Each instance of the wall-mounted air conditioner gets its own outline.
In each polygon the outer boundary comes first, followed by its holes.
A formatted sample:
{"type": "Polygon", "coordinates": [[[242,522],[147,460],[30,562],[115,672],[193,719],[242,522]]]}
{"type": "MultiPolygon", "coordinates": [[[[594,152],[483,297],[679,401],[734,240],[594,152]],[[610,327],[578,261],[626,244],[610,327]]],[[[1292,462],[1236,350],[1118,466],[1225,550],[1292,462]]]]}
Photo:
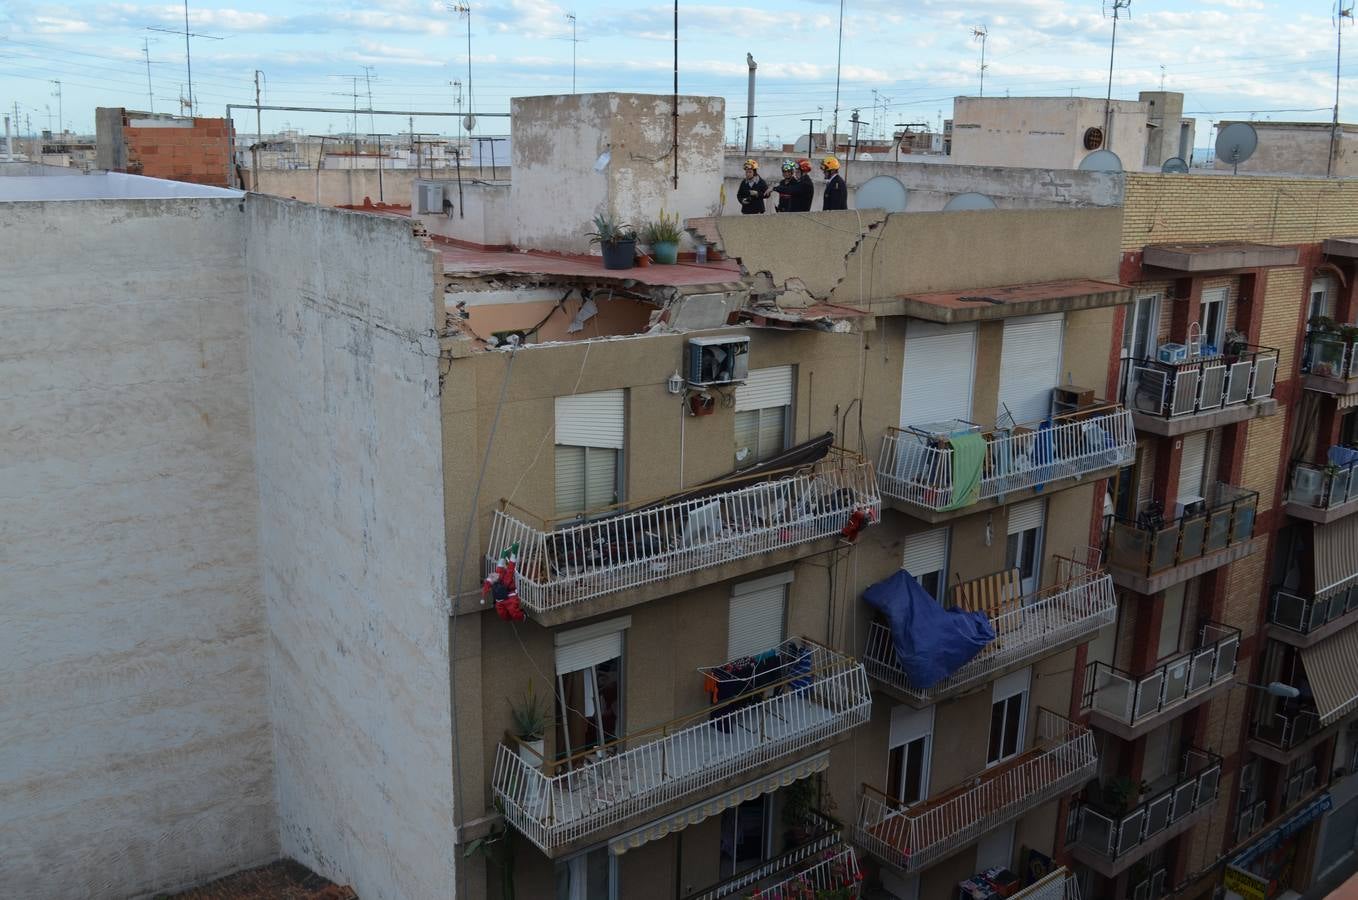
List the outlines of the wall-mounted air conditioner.
{"type": "Polygon", "coordinates": [[[685,373],[689,386],[702,387],[741,383],[747,380],[749,368],[749,336],[722,336],[694,338],[687,340],[685,373]]]}

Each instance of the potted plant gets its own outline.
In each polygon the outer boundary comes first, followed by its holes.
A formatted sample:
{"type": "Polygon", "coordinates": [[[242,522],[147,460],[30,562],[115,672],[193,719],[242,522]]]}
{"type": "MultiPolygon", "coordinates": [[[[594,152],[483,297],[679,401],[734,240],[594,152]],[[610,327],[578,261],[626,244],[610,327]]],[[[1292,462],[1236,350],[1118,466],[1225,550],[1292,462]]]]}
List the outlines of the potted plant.
{"type": "Polygon", "coordinates": [[[514,733],[521,743],[518,747],[519,756],[527,764],[535,768],[541,766],[545,760],[545,739],[546,721],[548,710],[546,700],[537,696],[531,679],[519,703],[510,703],[514,729],[514,733]]]}
{"type": "Polygon", "coordinates": [[[680,229],[677,215],[669,216],[662,210],[656,219],[644,225],[641,236],[642,241],[650,247],[656,262],[662,264],[674,264],[677,260],[678,247],[682,234],[680,229]]]}
{"type": "Polygon", "coordinates": [[[785,846],[792,847],[808,843],[814,832],[811,816],[816,810],[818,786],[814,777],[797,781],[782,790],[784,804],[782,810],[782,819],[785,829],[784,836],[785,846]]]}
{"type": "Polygon", "coordinates": [[[594,217],[595,231],[589,233],[591,244],[599,244],[605,268],[618,270],[631,268],[634,264],[637,239],[636,231],[631,225],[620,222],[612,214],[599,214],[594,217]]]}

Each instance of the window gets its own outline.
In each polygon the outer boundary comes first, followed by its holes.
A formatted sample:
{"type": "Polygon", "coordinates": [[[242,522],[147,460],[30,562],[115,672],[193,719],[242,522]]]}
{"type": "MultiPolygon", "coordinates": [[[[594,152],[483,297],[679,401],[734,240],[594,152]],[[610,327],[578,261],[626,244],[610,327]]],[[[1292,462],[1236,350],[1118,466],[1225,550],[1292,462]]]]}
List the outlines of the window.
{"type": "Polygon", "coordinates": [[[556,900],[613,900],[616,896],[616,856],[605,846],[568,858],[557,863],[555,871],[556,891],[556,900]]]}
{"type": "Polygon", "coordinates": [[[1333,318],[1333,307],[1330,299],[1334,295],[1333,282],[1327,278],[1318,278],[1312,281],[1307,320],[1307,331],[1311,331],[1313,321],[1320,318],[1333,318]]]}
{"type": "Polygon", "coordinates": [[[1219,353],[1224,347],[1227,313],[1228,292],[1227,288],[1218,288],[1211,291],[1203,291],[1200,303],[1200,316],[1202,353],[1207,356],[1209,346],[1219,353]]]}
{"type": "Polygon", "coordinates": [[[893,708],[891,716],[886,784],[886,793],[901,803],[909,804],[924,800],[928,795],[933,718],[933,706],[919,711],[903,705],[893,708]]]}
{"type": "Polygon", "coordinates": [[[630,625],[630,617],[622,617],[555,635],[556,659],[556,700],[555,707],[556,755],[558,759],[577,758],[584,751],[616,741],[622,733],[622,661],[625,631],[630,625]]]}
{"type": "Polygon", "coordinates": [[[785,616],[787,597],[787,585],[794,579],[791,571],[734,586],[730,603],[728,629],[728,660],[757,655],[778,646],[785,639],[785,616]]]}
{"type": "Polygon", "coordinates": [[[794,370],[792,365],[752,370],[745,383],[735,388],[735,463],[737,468],[744,468],[772,458],[786,449],[788,438],[792,433],[791,423],[794,370]]]}
{"type": "Polygon", "coordinates": [[[725,879],[753,867],[763,861],[769,853],[771,833],[770,820],[771,806],[768,793],[723,811],[721,823],[720,852],[720,878],[725,879]]]}
{"type": "Polygon", "coordinates": [[[625,396],[621,389],[556,398],[555,408],[555,514],[559,517],[573,516],[614,504],[621,498],[621,452],[623,448],[625,396]]]}
{"type": "Polygon", "coordinates": [[[1180,637],[1185,606],[1186,584],[1180,583],[1166,589],[1163,594],[1162,612],[1157,649],[1157,660],[1171,656],[1178,652],[1180,644],[1180,637]]]}
{"type": "Polygon", "coordinates": [[[901,405],[899,422],[902,427],[971,419],[977,331],[974,324],[947,326],[912,319],[907,321],[902,374],[901,405]]]}
{"type": "Polygon", "coordinates": [[[993,765],[1017,755],[1023,746],[1030,674],[1030,669],[1024,669],[997,680],[993,688],[988,757],[988,764],[993,765]]]}
{"type": "Polygon", "coordinates": [[[1036,499],[1009,507],[1008,513],[1006,569],[1018,569],[1020,576],[1022,593],[1026,596],[1035,593],[1040,585],[1040,566],[1045,509],[1044,500],[1036,499]]]}
{"type": "MultiPolygon", "coordinates": [[[[1160,298],[1158,294],[1139,298],[1128,312],[1125,320],[1121,356],[1123,360],[1138,360],[1153,359],[1156,345],[1160,298]]],[[[1128,364],[1124,364],[1122,378],[1128,378],[1128,364]]]]}
{"type": "Polygon", "coordinates": [[[936,599],[942,602],[947,584],[947,563],[949,536],[948,528],[944,527],[910,535],[906,539],[902,566],[936,599]]]}
{"type": "Polygon", "coordinates": [[[1050,413],[1052,391],[1060,382],[1064,321],[1063,313],[1004,319],[996,422],[1029,423],[1041,421],[1050,413]]]}
{"type": "Polygon", "coordinates": [[[1358,410],[1351,410],[1343,414],[1340,427],[1340,444],[1351,447],[1358,447],[1358,410]]]}

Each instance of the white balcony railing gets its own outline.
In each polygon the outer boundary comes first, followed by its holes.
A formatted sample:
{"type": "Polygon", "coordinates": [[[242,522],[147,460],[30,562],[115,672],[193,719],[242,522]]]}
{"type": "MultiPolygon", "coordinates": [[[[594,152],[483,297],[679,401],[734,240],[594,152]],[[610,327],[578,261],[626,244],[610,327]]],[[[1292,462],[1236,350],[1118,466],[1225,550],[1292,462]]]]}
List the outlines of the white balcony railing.
{"type": "Polygon", "coordinates": [[[855,510],[871,511],[870,521],[880,519],[880,499],[871,463],[854,454],[834,449],[827,457],[811,465],[700,487],[674,502],[660,501],[632,511],[617,510],[603,517],[563,521],[542,519],[505,501],[494,514],[486,560],[487,572],[492,571],[502,550],[518,544],[517,587],[522,606],[531,613],[560,609],[582,601],[840,533],[855,510]]]}
{"type": "Polygon", "coordinates": [[[549,855],[565,845],[621,827],[624,822],[672,801],[699,797],[725,780],[778,760],[812,751],[813,745],[867,722],[872,702],[863,665],[811,641],[791,640],[776,649],[790,664],[791,677],[699,712],[560,760],[539,760],[505,743],[498,748],[492,780],[493,790],[503,805],[506,820],[549,855]]]}
{"type": "Polygon", "coordinates": [[[821,860],[814,865],[772,883],[759,885],[757,890],[744,895],[762,900],[795,900],[822,896],[822,892],[834,892],[833,897],[857,898],[861,894],[862,875],[855,850],[850,846],[842,846],[826,853],[821,860]]]}
{"type": "Polygon", "coordinates": [[[747,898],[760,883],[785,881],[788,875],[808,869],[829,858],[836,856],[844,846],[844,835],[840,823],[817,811],[810,811],[805,820],[804,825],[815,830],[815,834],[807,841],[785,849],[782,853],[688,897],[687,900],[718,900],[735,895],[747,898]]]}
{"type": "Polygon", "coordinates": [[[1050,872],[1032,884],[1011,896],[1010,900],[1080,900],[1078,881],[1074,873],[1064,866],[1050,872]]]}
{"type": "Polygon", "coordinates": [[[1105,715],[1128,726],[1135,726],[1163,711],[1180,705],[1212,687],[1233,680],[1242,633],[1237,629],[1208,621],[1200,630],[1200,645],[1195,649],[1158,666],[1144,675],[1136,676],[1098,661],[1087,667],[1083,708],[1105,715]]]}
{"type": "Polygon", "coordinates": [[[990,620],[997,637],[972,659],[943,681],[926,689],[914,687],[900,665],[889,628],[877,622],[870,626],[863,660],[870,676],[920,700],[931,701],[991,678],[995,672],[1057,650],[1064,644],[1095,633],[1098,629],[1115,621],[1117,604],[1112,577],[1100,569],[1087,567],[1075,561],[1054,557],[1058,564],[1069,567],[1066,578],[1057,584],[1008,604],[990,620]]]}
{"type": "Polygon", "coordinates": [[[1097,754],[1091,731],[1046,709],[1038,709],[1035,747],[1012,761],[984,772],[966,786],[908,807],[866,785],[860,798],[856,835],[859,845],[889,864],[907,872],[917,871],[969,843],[988,831],[1014,819],[1037,806],[1081,786],[1097,772],[1097,754]]]}
{"type": "MultiPolygon", "coordinates": [[[[1050,427],[1037,423],[985,433],[986,448],[976,500],[1001,498],[1007,494],[1134,461],[1136,438],[1130,412],[1114,405],[1057,418],[1050,427]]],[[[938,512],[961,507],[970,502],[955,493],[953,450],[947,437],[918,430],[890,428],[884,438],[877,469],[883,493],[892,498],[938,512]]]]}

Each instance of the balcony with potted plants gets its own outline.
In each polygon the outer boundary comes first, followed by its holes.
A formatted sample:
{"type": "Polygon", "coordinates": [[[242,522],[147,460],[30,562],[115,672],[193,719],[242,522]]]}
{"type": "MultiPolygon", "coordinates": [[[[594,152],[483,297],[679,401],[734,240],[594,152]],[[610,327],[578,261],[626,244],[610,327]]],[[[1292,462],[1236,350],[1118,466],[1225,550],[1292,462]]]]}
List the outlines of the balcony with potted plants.
{"type": "Polygon", "coordinates": [[[780,463],[649,501],[608,507],[568,519],[545,518],[504,500],[494,513],[485,563],[487,572],[493,572],[504,548],[517,548],[516,585],[521,605],[527,616],[545,625],[558,625],[787,562],[821,551],[880,518],[880,501],[872,464],[856,454],[832,448],[813,461],[780,463]]]}
{"type": "Polygon", "coordinates": [[[896,508],[925,521],[940,522],[983,509],[1027,499],[1038,490],[1049,492],[1106,477],[1134,461],[1136,440],[1130,413],[1116,404],[1098,404],[1031,423],[982,432],[979,426],[962,421],[888,429],[882,443],[877,470],[882,492],[896,508]]]}
{"type": "Polygon", "coordinates": [[[1003,673],[1090,640],[1100,628],[1115,622],[1117,604],[1111,577],[1098,566],[1097,558],[1082,562],[1053,554],[1057,575],[1056,583],[1026,595],[1020,594],[1017,570],[1008,570],[954,586],[952,597],[955,606],[986,611],[997,639],[940,683],[924,688],[913,685],[898,661],[889,627],[881,622],[871,623],[862,660],[870,676],[896,697],[919,707],[985,684],[1003,673]]]}
{"type": "Polygon", "coordinates": [[[1233,683],[1241,636],[1238,629],[1207,621],[1199,631],[1198,648],[1163,663],[1138,676],[1097,661],[1086,667],[1082,706],[1089,714],[1089,724],[1127,740],[1138,738],[1229,687],[1233,683]]]}
{"type": "Polygon", "coordinates": [[[1280,588],[1275,590],[1269,606],[1266,634],[1269,638],[1294,647],[1309,647],[1358,621],[1358,584],[1322,597],[1280,588]]]}
{"type": "Polygon", "coordinates": [[[1257,550],[1253,535],[1258,499],[1257,492],[1219,482],[1211,486],[1202,500],[1186,505],[1177,518],[1166,519],[1158,503],[1151,503],[1134,520],[1117,517],[1110,524],[1107,540],[1107,565],[1117,585],[1144,595],[1150,595],[1235,561],[1257,550]]]}
{"type": "Polygon", "coordinates": [[[915,873],[973,842],[992,829],[1016,819],[1032,809],[1077,789],[1097,772],[1098,759],[1091,731],[1047,709],[1037,710],[1037,733],[1030,749],[1012,759],[977,773],[957,786],[909,806],[867,785],[863,785],[855,831],[857,844],[888,865],[904,873],[915,873]]]}
{"type": "Polygon", "coordinates": [[[1285,504],[1286,512],[1292,517],[1319,524],[1329,524],[1358,510],[1358,447],[1339,446],[1330,448],[1326,464],[1298,462],[1293,465],[1285,504]]]}
{"type": "Polygon", "coordinates": [[[1228,338],[1222,353],[1206,347],[1200,355],[1191,355],[1185,345],[1171,344],[1161,348],[1156,358],[1126,359],[1122,367],[1123,403],[1131,411],[1137,431],[1164,436],[1173,436],[1274,414],[1278,410],[1273,395],[1279,355],[1276,349],[1248,345],[1234,332],[1228,338]]]}
{"type": "Polygon", "coordinates": [[[1114,878],[1206,816],[1217,799],[1222,759],[1209,751],[1191,747],[1184,751],[1178,771],[1152,784],[1137,783],[1125,777],[1114,778],[1087,789],[1084,801],[1073,807],[1068,818],[1067,845],[1075,859],[1107,878],[1114,878]]]}
{"type": "Polygon", "coordinates": [[[764,897],[767,889],[785,884],[802,874],[813,880],[829,868],[825,863],[831,859],[852,864],[852,870],[843,869],[851,881],[858,870],[856,858],[845,858],[844,830],[841,823],[815,807],[815,779],[805,779],[783,788],[780,794],[788,795],[783,806],[782,819],[787,828],[783,836],[783,849],[754,866],[687,896],[687,900],[719,900],[726,897],[746,897],[759,890],[764,897]]]}
{"type": "MultiPolygon", "coordinates": [[[[670,721],[630,732],[617,739],[561,758],[550,758],[511,735],[497,748],[491,784],[507,822],[551,858],[559,858],[604,840],[618,843],[617,852],[694,823],[739,800],[750,790],[767,792],[818,772],[829,762],[825,751],[851,729],[867,722],[872,704],[865,671],[859,663],[807,639],[791,639],[759,657],[768,663],[758,674],[742,679],[726,699],[670,721]]],[[[706,696],[703,685],[708,676],[719,679],[723,665],[704,671],[694,685],[695,705],[706,696]]]]}
{"type": "Polygon", "coordinates": [[[1312,319],[1304,342],[1302,363],[1303,385],[1306,389],[1332,395],[1346,395],[1358,393],[1358,326],[1337,323],[1327,318],[1312,319]]]}

